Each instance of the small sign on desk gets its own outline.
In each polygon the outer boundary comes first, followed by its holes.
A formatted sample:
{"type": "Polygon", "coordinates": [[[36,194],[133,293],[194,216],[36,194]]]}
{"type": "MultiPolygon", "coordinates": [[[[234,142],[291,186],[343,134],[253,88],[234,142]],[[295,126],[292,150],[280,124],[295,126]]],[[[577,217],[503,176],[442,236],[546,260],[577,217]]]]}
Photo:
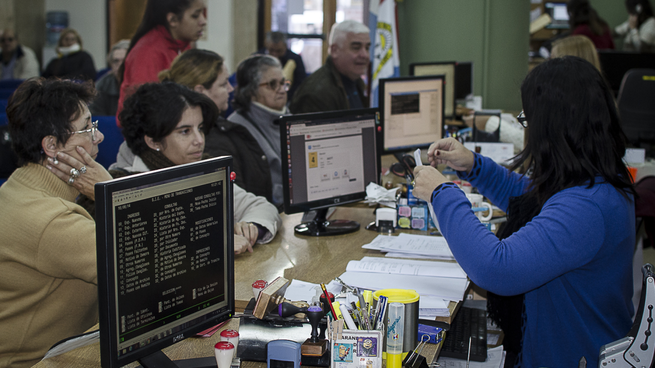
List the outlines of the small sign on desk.
{"type": "Polygon", "coordinates": [[[495,161],[496,163],[505,165],[509,164],[511,159],[514,155],[514,145],[511,143],[501,143],[479,142],[465,142],[464,145],[466,148],[474,152],[479,153],[484,156],[488,157],[495,161]]]}

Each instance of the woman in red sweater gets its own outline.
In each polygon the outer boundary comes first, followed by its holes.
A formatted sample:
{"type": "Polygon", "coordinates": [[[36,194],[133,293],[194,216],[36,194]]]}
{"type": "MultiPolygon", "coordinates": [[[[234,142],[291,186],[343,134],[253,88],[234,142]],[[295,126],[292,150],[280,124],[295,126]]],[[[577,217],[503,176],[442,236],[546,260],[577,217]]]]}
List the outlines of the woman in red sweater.
{"type": "Polygon", "coordinates": [[[118,115],[122,109],[123,101],[140,85],[147,82],[158,82],[158,72],[169,68],[172,61],[176,56],[191,47],[191,42],[195,41],[201,37],[206,23],[206,6],[204,0],[148,0],[143,18],[132,40],[123,66],[118,74],[122,77],[117,115],[117,120],[119,125],[118,115]]]}

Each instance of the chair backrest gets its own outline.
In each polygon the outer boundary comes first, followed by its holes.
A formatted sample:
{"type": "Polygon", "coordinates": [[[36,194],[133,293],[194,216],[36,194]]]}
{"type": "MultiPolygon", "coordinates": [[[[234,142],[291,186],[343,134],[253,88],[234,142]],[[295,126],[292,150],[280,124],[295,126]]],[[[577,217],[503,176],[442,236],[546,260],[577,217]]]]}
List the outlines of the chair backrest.
{"type": "Polygon", "coordinates": [[[104,139],[102,143],[100,143],[98,155],[95,160],[106,168],[107,168],[112,164],[116,162],[116,159],[120,145],[124,142],[124,137],[122,136],[121,129],[116,124],[116,116],[94,116],[94,119],[98,119],[98,129],[104,134],[104,139]]]}
{"type": "Polygon", "coordinates": [[[619,113],[621,118],[623,129],[630,143],[636,146],[640,146],[642,142],[648,145],[655,144],[655,69],[631,69],[625,74],[619,91],[618,102],[619,113]]]}
{"type": "Polygon", "coordinates": [[[21,79],[10,79],[6,80],[1,80],[0,83],[0,89],[14,89],[14,90],[25,80],[21,79]]]}

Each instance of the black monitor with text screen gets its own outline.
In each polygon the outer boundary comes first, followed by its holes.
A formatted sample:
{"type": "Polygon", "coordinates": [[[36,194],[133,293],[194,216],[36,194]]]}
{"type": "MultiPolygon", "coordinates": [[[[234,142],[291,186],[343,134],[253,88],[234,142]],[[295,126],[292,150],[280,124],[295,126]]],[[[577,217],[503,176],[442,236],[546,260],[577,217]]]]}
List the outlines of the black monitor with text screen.
{"type": "Polygon", "coordinates": [[[381,79],[379,83],[380,97],[380,122],[381,128],[378,134],[378,144],[381,154],[402,154],[418,148],[427,148],[431,144],[442,138],[444,126],[444,98],[445,82],[443,74],[434,76],[412,77],[381,79]]]}
{"type": "MultiPolygon", "coordinates": [[[[144,367],[160,366],[162,360],[172,363],[160,350],[230,318],[234,315],[233,198],[231,176],[232,157],[221,157],[125,177],[96,184],[95,189],[99,303],[100,309],[100,345],[102,368],[115,368],[139,360],[144,367]]],[[[206,362],[197,365],[185,361],[185,366],[204,366],[206,362]]]]}
{"type": "Polygon", "coordinates": [[[372,182],[377,183],[380,165],[376,144],[376,117],[377,109],[360,109],[331,112],[293,115],[281,117],[278,121],[281,133],[282,147],[283,182],[289,184],[284,186],[284,211],[288,214],[316,210],[317,214],[313,221],[298,225],[295,229],[296,233],[313,236],[341,234],[358,230],[360,225],[354,221],[326,219],[328,207],[364,200],[366,196],[366,186],[372,182]]]}
{"type": "Polygon", "coordinates": [[[443,92],[444,96],[444,116],[450,119],[454,119],[456,114],[456,67],[457,63],[453,61],[447,61],[443,62],[437,62],[415,63],[410,64],[410,76],[431,76],[444,75],[444,88],[443,92]]]}

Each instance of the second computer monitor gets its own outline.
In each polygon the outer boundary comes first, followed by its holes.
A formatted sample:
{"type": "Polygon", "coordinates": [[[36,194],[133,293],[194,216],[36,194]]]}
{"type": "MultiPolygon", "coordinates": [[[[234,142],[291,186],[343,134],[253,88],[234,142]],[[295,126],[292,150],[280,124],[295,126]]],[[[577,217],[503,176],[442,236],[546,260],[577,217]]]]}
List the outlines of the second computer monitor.
{"type": "Polygon", "coordinates": [[[426,148],[435,141],[441,139],[444,126],[444,75],[434,76],[380,79],[380,118],[381,130],[379,134],[379,145],[383,154],[407,152],[417,148],[426,148]]]}
{"type": "Polygon", "coordinates": [[[446,118],[455,118],[456,96],[455,98],[456,86],[456,62],[452,61],[445,62],[414,63],[410,64],[410,76],[426,76],[445,75],[445,88],[444,93],[445,97],[444,102],[444,113],[446,118]]]}
{"type": "Polygon", "coordinates": [[[296,226],[296,232],[305,235],[333,235],[355,231],[360,225],[353,221],[326,219],[326,214],[329,207],[362,200],[366,197],[366,187],[369,183],[378,181],[379,165],[376,143],[376,109],[364,109],[333,112],[291,115],[285,116],[278,120],[281,129],[282,149],[283,181],[288,184],[284,186],[285,214],[316,210],[318,214],[313,221],[296,226]]]}

